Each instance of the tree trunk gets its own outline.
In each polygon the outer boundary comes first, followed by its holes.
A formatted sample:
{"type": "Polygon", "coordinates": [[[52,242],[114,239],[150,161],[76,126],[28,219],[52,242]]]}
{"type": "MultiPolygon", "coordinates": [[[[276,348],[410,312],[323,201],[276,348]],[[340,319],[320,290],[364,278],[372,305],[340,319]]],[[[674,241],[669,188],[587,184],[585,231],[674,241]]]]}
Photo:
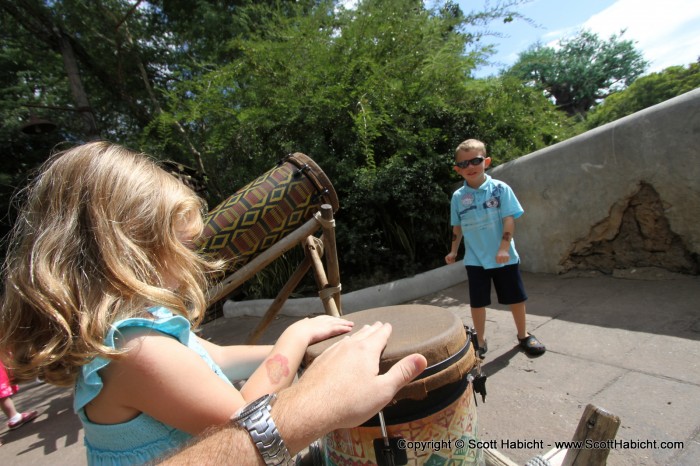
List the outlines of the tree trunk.
{"type": "Polygon", "coordinates": [[[89,140],[100,139],[100,133],[97,126],[94,114],[81,80],[78,65],[70,42],[60,30],[54,29],[59,41],[60,49],[70,86],[71,93],[76,104],[76,109],[82,116],[86,129],[86,133],[89,140]]]}

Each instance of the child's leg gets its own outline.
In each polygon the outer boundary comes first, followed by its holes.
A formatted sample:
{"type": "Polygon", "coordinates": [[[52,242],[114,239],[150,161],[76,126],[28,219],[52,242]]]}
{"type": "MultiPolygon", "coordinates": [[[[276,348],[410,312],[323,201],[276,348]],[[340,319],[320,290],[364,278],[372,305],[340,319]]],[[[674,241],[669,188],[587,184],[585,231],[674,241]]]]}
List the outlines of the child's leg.
{"type": "Polygon", "coordinates": [[[489,274],[484,268],[476,266],[466,266],[468,281],[470,300],[471,314],[474,327],[477,333],[478,341],[480,347],[484,348],[485,338],[486,307],[491,304],[490,298],[491,290],[491,279],[489,274]]]}
{"type": "Polygon", "coordinates": [[[0,408],[7,417],[8,420],[14,418],[18,413],[12,400],[9,396],[4,398],[0,399],[0,408]]]}
{"type": "Polygon", "coordinates": [[[508,305],[511,311],[517,331],[517,337],[520,339],[527,337],[526,316],[526,303],[527,297],[520,273],[518,264],[511,264],[495,270],[493,279],[499,303],[508,305]]]}
{"type": "Polygon", "coordinates": [[[526,324],[526,305],[525,301],[518,303],[510,305],[510,309],[512,314],[517,331],[517,337],[519,340],[527,337],[528,334],[526,324]]]}
{"type": "Polygon", "coordinates": [[[474,327],[477,333],[478,342],[480,347],[483,347],[485,342],[485,332],[486,312],[486,308],[484,307],[477,308],[471,307],[471,315],[474,327]]]}

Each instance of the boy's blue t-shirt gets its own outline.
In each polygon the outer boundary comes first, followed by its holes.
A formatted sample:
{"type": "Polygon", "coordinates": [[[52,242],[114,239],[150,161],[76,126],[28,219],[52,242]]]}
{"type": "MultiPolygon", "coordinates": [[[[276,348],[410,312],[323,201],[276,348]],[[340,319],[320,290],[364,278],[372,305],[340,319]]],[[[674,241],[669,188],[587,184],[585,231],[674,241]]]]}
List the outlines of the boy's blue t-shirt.
{"type": "Polygon", "coordinates": [[[482,185],[476,189],[471,188],[465,181],[462,187],[455,191],[451,200],[451,226],[459,225],[462,229],[465,245],[464,265],[479,266],[489,269],[519,263],[519,257],[515,248],[514,240],[511,241],[509,263],[501,264],[496,263],[496,255],[501,243],[503,232],[503,218],[510,216],[517,218],[523,215],[524,211],[511,188],[504,182],[492,179],[490,175],[485,175],[486,179],[482,185]]]}

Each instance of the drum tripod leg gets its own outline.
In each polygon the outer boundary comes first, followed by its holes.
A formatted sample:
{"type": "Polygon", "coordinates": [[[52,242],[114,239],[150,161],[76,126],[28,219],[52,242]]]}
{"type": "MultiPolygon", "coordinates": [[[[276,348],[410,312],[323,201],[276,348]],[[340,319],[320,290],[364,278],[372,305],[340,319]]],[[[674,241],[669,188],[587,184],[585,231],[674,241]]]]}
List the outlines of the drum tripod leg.
{"type": "Polygon", "coordinates": [[[329,287],[338,290],[333,292],[333,299],[339,315],[342,315],[339,266],[337,252],[335,233],[335,222],[333,216],[333,207],[329,204],[324,204],[320,206],[322,221],[321,223],[323,231],[323,241],[326,252],[325,254],[328,271],[328,281],[329,287]]]}
{"type": "Polygon", "coordinates": [[[312,261],[307,255],[284,286],[280,291],[262,319],[248,337],[246,344],[255,344],[260,336],[276,316],[285,302],[312,266],[312,261]]]}
{"type": "Polygon", "coordinates": [[[336,316],[341,316],[333,298],[334,289],[329,288],[328,280],[320,256],[323,252],[325,244],[317,238],[310,236],[306,240],[305,249],[306,257],[309,258],[314,269],[314,274],[324,308],[327,315],[336,316]],[[331,290],[330,294],[327,290],[331,290]]]}

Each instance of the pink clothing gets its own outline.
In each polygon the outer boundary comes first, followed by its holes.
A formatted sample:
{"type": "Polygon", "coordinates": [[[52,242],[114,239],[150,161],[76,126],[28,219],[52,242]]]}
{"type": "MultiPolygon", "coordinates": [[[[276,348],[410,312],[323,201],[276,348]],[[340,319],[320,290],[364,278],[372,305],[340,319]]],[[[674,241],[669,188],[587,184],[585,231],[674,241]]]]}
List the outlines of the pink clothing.
{"type": "Polygon", "coordinates": [[[0,362],[0,400],[11,396],[17,393],[19,389],[18,385],[11,383],[10,377],[5,367],[0,362]]]}

